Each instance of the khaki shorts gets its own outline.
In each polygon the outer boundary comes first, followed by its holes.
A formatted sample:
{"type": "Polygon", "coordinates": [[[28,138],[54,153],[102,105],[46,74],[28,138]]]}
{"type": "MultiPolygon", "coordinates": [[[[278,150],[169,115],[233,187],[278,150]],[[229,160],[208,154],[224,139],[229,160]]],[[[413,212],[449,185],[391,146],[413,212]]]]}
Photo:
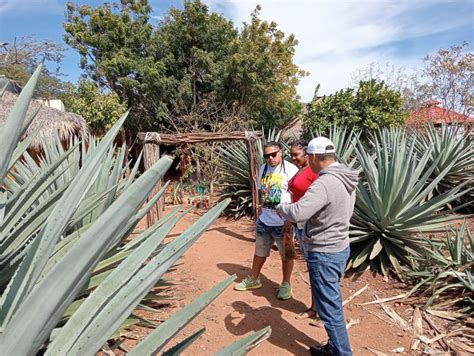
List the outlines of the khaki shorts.
{"type": "Polygon", "coordinates": [[[255,255],[261,257],[268,257],[270,254],[270,249],[274,242],[275,242],[282,257],[284,252],[283,247],[283,226],[269,226],[258,220],[256,227],[256,234],[255,255]]]}

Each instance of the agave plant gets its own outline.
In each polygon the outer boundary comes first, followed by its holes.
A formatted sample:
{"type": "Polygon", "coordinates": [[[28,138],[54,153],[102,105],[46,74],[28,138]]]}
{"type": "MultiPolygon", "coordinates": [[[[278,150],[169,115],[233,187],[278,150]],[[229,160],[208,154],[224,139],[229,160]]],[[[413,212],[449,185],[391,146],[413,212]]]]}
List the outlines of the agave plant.
{"type": "MultiPolygon", "coordinates": [[[[231,202],[228,209],[229,213],[236,219],[246,215],[250,217],[253,215],[252,201],[252,197],[248,156],[248,149],[245,142],[239,141],[225,146],[219,151],[220,161],[220,167],[222,174],[220,185],[223,189],[222,199],[230,198],[231,202]]],[[[274,141],[282,143],[284,147],[285,160],[289,158],[289,149],[288,142],[280,140],[281,132],[273,128],[266,134],[263,130],[263,138],[256,141],[257,154],[257,158],[260,165],[264,163],[263,156],[263,147],[267,142],[274,141]]]]}
{"type": "Polygon", "coordinates": [[[339,161],[353,166],[356,161],[354,155],[354,150],[358,140],[361,135],[361,131],[357,131],[353,129],[348,129],[347,127],[343,127],[336,124],[332,124],[329,128],[328,134],[321,131],[317,131],[313,136],[326,136],[334,143],[336,150],[336,154],[339,161]]]}
{"type": "MultiPolygon", "coordinates": [[[[91,137],[87,150],[84,144],[82,146],[73,138],[70,143],[71,150],[65,151],[59,139],[43,145],[44,156],[39,156],[36,161],[25,151],[21,160],[16,162],[11,171],[4,181],[5,188],[9,196],[6,201],[3,211],[4,215],[0,222],[0,239],[2,246],[0,253],[0,285],[4,285],[11,277],[19,262],[26,252],[25,247],[42,226],[57,202],[78,173],[80,168],[95,151],[97,142],[91,137]],[[82,156],[81,152],[87,153],[82,156]]],[[[138,161],[129,177],[125,180],[123,166],[124,156],[126,151],[124,146],[116,154],[115,149],[111,147],[99,168],[99,176],[95,183],[86,194],[68,225],[65,232],[65,236],[95,221],[105,210],[135,178],[139,161],[138,161]]]]}
{"type": "Polygon", "coordinates": [[[352,253],[348,268],[355,268],[369,264],[386,275],[392,266],[399,275],[402,271],[402,265],[411,265],[411,256],[420,256],[420,245],[423,241],[416,233],[443,231],[446,223],[459,217],[450,210],[440,211],[445,205],[469,192],[465,187],[467,182],[462,183],[444,193],[430,199],[430,194],[433,189],[450,171],[454,162],[443,170],[432,180],[428,181],[438,164],[438,158],[429,165],[429,160],[432,155],[431,147],[419,156],[416,150],[416,139],[408,139],[407,135],[402,129],[385,129],[378,135],[373,137],[375,147],[372,154],[368,153],[359,141],[355,150],[361,169],[361,180],[357,188],[357,196],[350,230],[352,253]]]}
{"type": "MultiPolygon", "coordinates": [[[[474,183],[473,179],[474,175],[474,141],[470,137],[463,134],[464,129],[462,126],[448,125],[444,124],[437,128],[431,123],[427,127],[425,132],[418,134],[418,143],[416,147],[419,153],[425,152],[432,147],[431,155],[429,161],[430,164],[437,160],[437,164],[430,178],[432,180],[447,167],[451,167],[449,171],[433,190],[434,194],[440,194],[463,182],[470,181],[471,188],[474,183]]],[[[453,204],[458,206],[465,204],[472,211],[473,207],[474,195],[472,193],[462,198],[464,199],[453,204]]]]}
{"type": "MultiPolygon", "coordinates": [[[[0,342],[3,354],[30,355],[39,352],[47,354],[94,354],[127,321],[135,308],[159,282],[164,274],[222,212],[230,201],[224,200],[209,211],[177,238],[164,246],[162,242],[182,215],[176,210],[133,239],[128,239],[136,225],[163,193],[163,189],[147,202],[147,197],[172,163],[172,157],[164,156],[136,180],[136,165],[130,178],[122,178],[124,148],[116,152],[113,148],[113,141],[128,115],[121,117],[100,142],[90,141],[90,148],[73,143],[67,151],[54,144],[45,149],[45,157],[37,164],[25,153],[29,140],[19,141],[26,127],[25,115],[41,69],[41,65],[24,88],[0,132],[0,251],[2,271],[8,272],[0,303],[0,342]]],[[[231,276],[178,312],[176,316],[159,326],[160,337],[148,337],[137,344],[139,352],[155,353],[162,349],[175,334],[233,281],[236,276],[231,276]]],[[[259,339],[253,339],[240,345],[240,350],[253,347],[259,339]]],[[[190,344],[190,340],[185,340],[177,345],[181,350],[190,344]]]]}
{"type": "Polygon", "coordinates": [[[422,251],[422,257],[414,267],[414,270],[408,273],[408,277],[411,282],[416,284],[407,297],[411,295],[428,298],[426,302],[425,307],[444,310],[455,307],[457,311],[469,314],[474,313],[474,239],[465,221],[459,229],[451,229],[446,234],[446,238],[441,244],[437,241],[426,239],[427,246],[422,251]]]}

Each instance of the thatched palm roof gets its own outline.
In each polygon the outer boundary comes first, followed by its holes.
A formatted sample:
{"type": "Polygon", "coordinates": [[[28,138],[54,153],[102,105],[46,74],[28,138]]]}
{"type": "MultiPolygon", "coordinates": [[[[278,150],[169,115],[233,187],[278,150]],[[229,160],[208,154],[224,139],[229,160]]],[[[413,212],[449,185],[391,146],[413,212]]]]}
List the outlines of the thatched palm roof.
{"type": "MultiPolygon", "coordinates": [[[[27,134],[40,130],[30,147],[36,150],[40,149],[41,143],[52,138],[58,133],[61,140],[66,141],[73,135],[80,137],[88,137],[89,133],[89,129],[85,120],[80,116],[76,114],[55,109],[47,106],[37,101],[32,100],[28,109],[27,115],[27,119],[31,118],[36,112],[38,112],[27,130],[27,134]]],[[[3,125],[14,104],[19,96],[6,90],[0,98],[0,130],[3,125]]]]}

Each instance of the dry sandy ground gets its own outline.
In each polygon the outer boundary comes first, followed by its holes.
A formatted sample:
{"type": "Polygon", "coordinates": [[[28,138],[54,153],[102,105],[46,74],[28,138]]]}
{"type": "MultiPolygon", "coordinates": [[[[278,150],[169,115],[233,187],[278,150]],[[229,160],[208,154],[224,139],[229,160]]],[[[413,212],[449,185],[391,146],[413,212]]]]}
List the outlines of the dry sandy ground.
{"type": "MultiPolygon", "coordinates": [[[[309,325],[308,320],[297,320],[295,316],[306,309],[310,300],[310,289],[307,283],[307,270],[303,260],[298,260],[295,266],[292,283],[294,298],[287,301],[281,301],[276,299],[276,289],[281,280],[281,262],[277,251],[273,251],[262,270],[263,289],[245,292],[238,292],[229,287],[210,305],[173,339],[170,346],[204,327],[206,331],[190,348],[185,351],[183,355],[209,355],[252,332],[268,325],[273,329],[270,337],[249,353],[249,355],[307,355],[309,346],[327,340],[324,328],[309,325]]],[[[234,221],[220,218],[208,230],[186,253],[175,270],[167,274],[167,278],[179,284],[173,288],[173,293],[178,299],[169,306],[161,309],[160,314],[152,317],[157,320],[163,320],[207,290],[230,275],[236,274],[238,282],[249,273],[254,249],[254,224],[247,220],[234,221]]],[[[373,355],[369,348],[389,354],[393,354],[395,349],[403,348],[405,355],[410,348],[411,331],[404,331],[391,323],[379,305],[362,306],[358,304],[376,299],[375,295],[381,298],[398,295],[404,291],[398,289],[394,282],[385,282],[379,277],[367,272],[354,276],[346,276],[342,282],[343,298],[347,298],[366,285],[369,287],[359,296],[346,305],[345,310],[346,322],[359,320],[359,324],[352,326],[349,330],[353,352],[357,355],[373,355]]],[[[167,240],[175,237],[199,217],[196,213],[192,213],[182,219],[167,240]]],[[[413,313],[411,306],[391,304],[408,323],[413,313]]],[[[148,330],[144,328],[135,328],[134,333],[139,338],[148,330]]]]}

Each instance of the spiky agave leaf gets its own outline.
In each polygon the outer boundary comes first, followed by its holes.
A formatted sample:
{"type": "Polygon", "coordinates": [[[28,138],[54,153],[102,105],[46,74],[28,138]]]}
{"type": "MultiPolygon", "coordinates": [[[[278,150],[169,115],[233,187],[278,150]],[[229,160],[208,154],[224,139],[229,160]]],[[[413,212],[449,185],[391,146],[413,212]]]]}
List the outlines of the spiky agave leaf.
{"type": "Polygon", "coordinates": [[[22,132],[26,122],[26,114],[38,79],[42,69],[43,64],[40,64],[28,82],[23,89],[13,107],[0,131],[0,188],[3,184],[7,173],[12,164],[12,158],[16,160],[19,156],[14,153],[17,146],[19,145],[22,132]]]}
{"type": "Polygon", "coordinates": [[[270,337],[272,331],[270,325],[253,333],[243,338],[224,348],[215,354],[217,356],[236,355],[244,355],[251,350],[257,346],[262,342],[270,337]]]}
{"type": "Polygon", "coordinates": [[[348,164],[353,167],[355,163],[355,156],[354,152],[357,142],[361,135],[361,131],[356,131],[356,130],[341,126],[336,124],[332,124],[329,128],[329,130],[327,133],[322,131],[316,131],[313,135],[313,137],[320,136],[325,136],[329,138],[334,144],[336,149],[336,154],[340,162],[348,164]]]}
{"type": "Polygon", "coordinates": [[[359,141],[356,150],[362,173],[362,177],[357,188],[357,196],[350,232],[352,248],[352,256],[348,267],[356,268],[369,263],[386,275],[392,266],[398,274],[402,269],[402,265],[410,265],[412,256],[418,256],[422,239],[416,235],[420,232],[428,232],[443,231],[446,223],[457,218],[450,210],[440,211],[446,204],[469,192],[463,183],[436,197],[429,199],[431,190],[451,170],[451,165],[442,170],[435,179],[430,182],[428,180],[437,165],[437,160],[430,165],[431,150],[426,151],[420,158],[416,152],[416,140],[409,140],[402,129],[387,129],[374,138],[375,149],[373,155],[369,154],[359,141]]]}
{"type": "MultiPolygon", "coordinates": [[[[427,149],[432,148],[431,155],[428,162],[432,163],[437,159],[437,165],[430,178],[432,180],[447,167],[451,167],[445,176],[439,182],[434,189],[434,195],[441,194],[466,181],[470,181],[471,188],[474,183],[474,141],[470,135],[465,135],[463,126],[450,125],[444,124],[436,128],[432,122],[427,126],[425,131],[417,132],[418,142],[416,147],[419,153],[426,152],[427,149]]],[[[457,206],[466,202],[469,202],[467,209],[474,210],[474,191],[462,199],[451,203],[457,206]]]]}
{"type": "MultiPolygon", "coordinates": [[[[46,349],[51,341],[82,353],[94,353],[118,329],[136,322],[137,316],[129,317],[134,309],[157,283],[161,277],[221,213],[229,201],[222,201],[179,237],[164,247],[158,246],[177,220],[176,213],[160,221],[133,241],[125,240],[166,187],[144,204],[150,192],[172,163],[172,158],[163,158],[135,181],[135,168],[130,179],[122,179],[124,148],[116,156],[112,151],[112,140],[126,117],[122,117],[100,142],[90,140],[88,150],[82,142],[80,155],[74,146],[68,153],[58,146],[39,159],[39,167],[27,154],[14,171],[5,171],[10,177],[0,193],[0,219],[14,222],[16,213],[24,208],[18,199],[28,205],[18,217],[21,221],[10,229],[1,230],[0,234],[8,234],[24,222],[32,236],[26,236],[29,244],[16,256],[21,263],[2,296],[0,339],[3,354],[36,354],[40,348],[46,349]],[[52,210],[40,209],[42,221],[31,228],[25,217],[52,197],[59,199],[50,202],[52,210]],[[80,158],[80,164],[77,168],[67,160],[80,158]],[[35,195],[27,194],[29,187],[34,187],[35,195]],[[73,302],[79,296],[87,298],[73,302]],[[112,195],[114,200],[104,204],[112,195]]],[[[9,140],[8,149],[0,153],[3,162],[12,168],[12,147],[20,147],[15,140],[9,140]]],[[[24,119],[18,117],[10,129],[17,133],[16,125],[23,126],[24,119]]]]}
{"type": "Polygon", "coordinates": [[[440,243],[427,240],[427,246],[422,249],[421,257],[414,266],[414,270],[407,273],[408,280],[415,285],[407,296],[416,295],[425,298],[425,307],[439,309],[454,308],[458,311],[468,313],[474,312],[472,301],[474,300],[474,240],[466,221],[458,228],[447,231],[445,239],[440,243]]]}

